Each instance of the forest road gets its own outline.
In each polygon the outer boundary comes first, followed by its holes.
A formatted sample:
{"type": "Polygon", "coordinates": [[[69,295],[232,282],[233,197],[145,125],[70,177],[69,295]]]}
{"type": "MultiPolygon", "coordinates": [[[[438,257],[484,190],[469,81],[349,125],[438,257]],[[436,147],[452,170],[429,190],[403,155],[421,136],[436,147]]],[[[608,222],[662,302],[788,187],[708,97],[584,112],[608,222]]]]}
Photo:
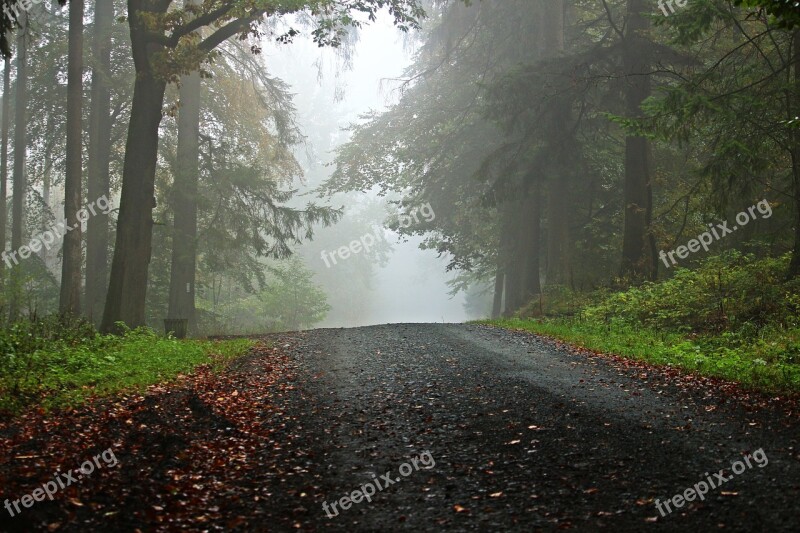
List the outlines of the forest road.
{"type": "Polygon", "coordinates": [[[800,441],[797,401],[745,393],[734,385],[574,349],[537,336],[475,325],[447,324],[398,324],[346,329],[328,329],[268,335],[220,374],[206,366],[174,382],[159,384],[141,395],[130,393],[54,414],[34,411],[5,426],[0,438],[14,445],[0,450],[0,502],[8,504],[41,486],[59,466],[65,471],[108,447],[120,463],[87,475],[30,508],[23,502],[20,514],[0,517],[0,532],[56,531],[60,533],[208,531],[245,532],[482,531],[795,531],[800,519],[800,441]]]}
{"type": "MultiPolygon", "coordinates": [[[[346,329],[330,329],[283,335],[285,350],[298,365],[298,389],[304,400],[293,404],[315,458],[293,482],[302,487],[306,475],[317,484],[314,504],[306,503],[295,527],[332,531],[545,531],[554,529],[633,531],[697,531],[713,529],[732,531],[795,531],[800,519],[800,450],[797,416],[788,416],[777,407],[748,408],[711,386],[685,386],[681,377],[574,350],[536,336],[476,325],[444,324],[399,324],[346,329]],[[374,493],[367,502],[351,492],[374,493]],[[693,500],[673,501],[677,494],[693,500]],[[346,495],[361,502],[341,501],[346,495]]],[[[280,521],[280,509],[270,511],[280,521]]]]}

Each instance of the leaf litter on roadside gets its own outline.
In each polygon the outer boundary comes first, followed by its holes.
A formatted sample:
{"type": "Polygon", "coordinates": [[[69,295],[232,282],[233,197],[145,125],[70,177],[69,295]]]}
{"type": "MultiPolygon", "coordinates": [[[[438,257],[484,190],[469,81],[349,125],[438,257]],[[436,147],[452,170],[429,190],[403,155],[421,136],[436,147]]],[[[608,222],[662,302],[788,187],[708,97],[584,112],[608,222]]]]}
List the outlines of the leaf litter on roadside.
{"type": "MultiPolygon", "coordinates": [[[[113,468],[99,468],[89,477],[54,494],[54,501],[41,501],[11,519],[22,530],[36,529],[54,531],[120,527],[127,530],[159,530],[186,529],[221,530],[245,526],[250,521],[264,516],[266,502],[288,478],[306,470],[311,454],[300,444],[302,424],[286,414],[286,402],[302,394],[296,389],[294,362],[279,350],[260,342],[238,372],[215,373],[210,365],[198,367],[195,372],[168,385],[152,385],[145,394],[124,394],[112,399],[94,399],[78,409],[49,412],[33,410],[11,420],[0,421],[0,496],[13,500],[31,492],[53,477],[55,472],[78,468],[82,462],[111,447],[119,463],[113,468]]],[[[285,496],[301,501],[316,495],[318,487],[312,486],[285,496]]],[[[287,525],[297,524],[298,516],[286,517],[287,525]]],[[[295,511],[300,516],[308,510],[297,505],[295,511]]]]}

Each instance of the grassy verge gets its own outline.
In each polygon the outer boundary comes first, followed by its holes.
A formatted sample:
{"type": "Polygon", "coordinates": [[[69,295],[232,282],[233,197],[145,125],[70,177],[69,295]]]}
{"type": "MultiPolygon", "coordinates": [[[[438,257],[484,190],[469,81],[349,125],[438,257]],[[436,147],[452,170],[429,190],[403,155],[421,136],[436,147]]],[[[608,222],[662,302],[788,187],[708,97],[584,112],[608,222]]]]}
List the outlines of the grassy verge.
{"type": "Polygon", "coordinates": [[[693,269],[678,268],[665,280],[644,283],[621,290],[606,288],[588,292],[577,292],[563,286],[547,286],[540,296],[519,311],[518,318],[486,322],[501,327],[524,330],[549,336],[599,352],[611,353],[656,364],[679,367],[689,371],[739,382],[751,388],[767,391],[800,392],[800,278],[786,279],[790,255],[759,258],[750,254],[728,252],[705,259],[693,269]]]}
{"type": "MultiPolygon", "coordinates": [[[[547,336],[594,351],[618,355],[658,365],[678,367],[688,371],[738,382],[753,389],[771,392],[800,392],[800,365],[772,358],[768,360],[759,356],[761,351],[757,345],[735,345],[723,336],[688,336],[673,332],[657,331],[644,327],[631,327],[597,324],[569,318],[527,319],[512,318],[508,319],[479,321],[479,323],[515,330],[521,330],[547,336]]],[[[788,333],[787,342],[795,342],[799,332],[788,333]]],[[[773,350],[778,344],[779,340],[773,337],[768,344],[773,350]]]]}
{"type": "Polygon", "coordinates": [[[157,335],[150,330],[129,331],[125,336],[107,336],[83,332],[79,335],[64,336],[37,343],[33,339],[33,333],[28,330],[5,332],[2,360],[0,367],[0,411],[15,413],[26,407],[37,405],[47,409],[81,404],[87,397],[95,395],[102,396],[128,390],[142,390],[152,384],[173,380],[180,374],[189,373],[198,365],[209,364],[218,369],[226,366],[228,362],[247,353],[254,343],[249,340],[215,341],[178,340],[157,335]]]}

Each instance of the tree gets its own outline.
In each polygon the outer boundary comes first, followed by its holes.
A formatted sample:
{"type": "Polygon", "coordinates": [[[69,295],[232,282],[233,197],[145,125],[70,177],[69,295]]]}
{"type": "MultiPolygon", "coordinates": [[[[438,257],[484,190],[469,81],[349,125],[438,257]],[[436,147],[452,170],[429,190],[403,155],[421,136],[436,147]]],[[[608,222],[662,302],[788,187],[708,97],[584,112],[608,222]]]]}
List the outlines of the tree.
{"type": "MultiPolygon", "coordinates": [[[[34,4],[40,4],[42,0],[0,0],[0,53],[5,58],[11,58],[11,32],[16,28],[21,28],[24,32],[27,22],[26,11],[34,4]]],[[[58,0],[58,3],[62,6],[66,4],[67,0],[58,0]]]]}
{"type": "MultiPolygon", "coordinates": [[[[7,55],[4,59],[3,89],[2,112],[2,121],[0,135],[0,251],[5,251],[6,243],[7,217],[7,189],[8,167],[8,154],[10,119],[10,77],[11,63],[10,59],[7,55]]],[[[5,278],[5,262],[0,263],[0,290],[4,288],[5,278]]]]}
{"type": "MultiPolygon", "coordinates": [[[[800,132],[796,127],[790,134],[791,146],[792,184],[795,215],[794,250],[788,271],[789,278],[800,278],[800,132]]],[[[788,99],[788,110],[795,120],[800,116],[800,29],[794,29],[792,37],[792,57],[791,61],[793,73],[793,82],[788,99]]]]}
{"type": "Polygon", "coordinates": [[[782,28],[791,29],[800,24],[800,5],[794,0],[733,0],[733,3],[738,6],[765,9],[768,14],[776,18],[777,26],[782,28]]]}
{"type": "MultiPolygon", "coordinates": [[[[180,84],[180,108],[178,118],[178,139],[174,181],[172,189],[173,225],[172,256],[170,281],[168,318],[188,319],[190,332],[195,328],[195,308],[197,241],[197,214],[199,167],[199,148],[201,89],[201,81],[200,72],[196,70],[182,77],[180,84]]],[[[185,5],[196,9],[199,4],[198,0],[186,0],[185,5]]]]}
{"type": "MultiPolygon", "coordinates": [[[[13,251],[19,251],[22,246],[24,218],[23,211],[24,202],[27,191],[26,168],[26,157],[27,137],[26,133],[27,119],[27,101],[28,97],[27,88],[28,80],[27,67],[28,33],[27,16],[24,14],[20,22],[22,27],[17,36],[17,67],[15,115],[12,213],[12,235],[11,246],[13,251]]],[[[20,305],[21,273],[19,268],[14,268],[11,275],[11,299],[9,313],[9,319],[13,322],[18,316],[20,305]]]]}
{"type": "Polygon", "coordinates": [[[403,205],[433,204],[437,215],[435,223],[413,231],[429,234],[424,246],[453,257],[449,267],[471,273],[458,279],[459,289],[494,278],[494,313],[513,313],[531,296],[541,292],[541,266],[547,261],[549,284],[569,279],[573,242],[570,212],[581,160],[575,136],[579,121],[573,110],[577,96],[571,64],[563,65],[573,21],[565,2],[548,0],[533,4],[529,1],[490,1],[465,6],[455,3],[447,4],[426,34],[426,40],[406,77],[409,81],[399,103],[382,115],[369,115],[368,122],[355,126],[352,141],[339,150],[337,170],[321,192],[366,190],[375,185],[403,194],[403,205]],[[497,34],[510,36],[498,42],[497,34]]]}
{"type": "Polygon", "coordinates": [[[64,237],[61,288],[59,310],[62,315],[80,315],[80,303],[82,275],[82,222],[77,218],[82,202],[82,111],[83,89],[83,30],[84,0],[70,0],[69,7],[68,89],[67,102],[67,120],[65,198],[64,207],[65,223],[72,231],[67,231],[64,237]]]}
{"type": "MultiPolygon", "coordinates": [[[[208,59],[222,42],[235,35],[258,34],[258,21],[268,14],[284,14],[301,8],[293,1],[278,2],[265,0],[213,1],[204,3],[200,9],[169,10],[173,0],[128,0],[128,17],[136,76],[123,173],[116,243],[107,298],[101,330],[114,331],[119,320],[133,327],[145,324],[145,308],[149,262],[152,252],[152,211],[155,207],[154,189],[158,148],[158,132],[165,89],[168,82],[177,81],[178,76],[197,70],[202,62],[208,59]],[[204,27],[214,27],[207,36],[197,40],[195,32],[204,27]]],[[[314,38],[321,45],[336,45],[340,43],[344,26],[358,23],[351,17],[351,11],[359,11],[373,18],[377,9],[388,6],[400,28],[416,26],[416,19],[424,14],[416,0],[367,0],[353,4],[329,0],[317,0],[310,3],[314,13],[321,16],[319,26],[314,32],[314,38]]],[[[283,39],[290,40],[297,32],[292,30],[283,39]]]]}
{"type": "MultiPolygon", "coordinates": [[[[665,87],[659,97],[647,102],[645,118],[634,127],[661,138],[686,143],[697,138],[705,149],[697,155],[697,174],[708,182],[710,211],[729,216],[764,198],[782,200],[773,204],[793,207],[792,220],[778,221],[782,214],[761,223],[762,231],[757,234],[755,224],[726,238],[728,245],[745,245],[745,241],[768,237],[775,252],[792,249],[793,253],[787,275],[795,278],[800,272],[800,139],[797,130],[800,88],[797,36],[782,23],[763,14],[734,8],[719,10],[707,1],[690,5],[677,16],[665,18],[662,24],[669,27],[674,43],[692,55],[693,65],[673,74],[674,82],[665,87]],[[781,226],[794,227],[793,243],[775,238],[781,226]],[[771,236],[765,231],[769,226],[774,228],[771,236]]],[[[687,210],[681,232],[690,214],[687,210]]]]}
{"type": "MultiPolygon", "coordinates": [[[[89,121],[89,140],[87,170],[88,190],[88,200],[92,201],[103,196],[110,199],[110,159],[112,143],[111,94],[111,31],[114,18],[114,1],[96,0],[95,5],[93,38],[92,36],[91,107],[89,121]]],[[[98,213],[87,221],[86,262],[86,295],[85,299],[86,315],[90,320],[99,323],[107,290],[108,277],[109,223],[108,215],[98,213]]]]}
{"type": "MultiPolygon", "coordinates": [[[[624,223],[621,276],[629,276],[635,280],[652,279],[657,271],[656,258],[652,256],[651,229],[653,203],[650,164],[650,148],[648,139],[641,134],[629,133],[625,139],[624,223]]],[[[645,33],[649,28],[647,5],[643,0],[628,0],[625,33],[622,37],[624,74],[626,83],[625,96],[627,116],[632,119],[639,118],[642,114],[641,105],[651,94],[649,42],[645,33]]]]}
{"type": "Polygon", "coordinates": [[[314,275],[298,256],[294,256],[284,263],[266,267],[267,274],[265,287],[254,294],[222,306],[220,310],[221,320],[228,324],[228,330],[243,333],[282,331],[294,331],[312,327],[323,320],[330,309],[325,293],[314,282],[314,275]]]}
{"type": "MultiPolygon", "coordinates": [[[[327,227],[339,219],[339,212],[309,203],[303,209],[288,207],[295,191],[285,189],[303,173],[293,151],[303,138],[294,119],[295,111],[288,88],[281,80],[270,77],[264,63],[237,42],[229,42],[222,46],[220,56],[208,69],[209,81],[204,83],[200,108],[200,163],[197,179],[197,193],[194,200],[197,215],[196,248],[197,291],[201,300],[216,302],[222,286],[238,295],[254,293],[266,283],[262,258],[284,259],[293,254],[293,246],[314,235],[316,226],[327,227]]],[[[159,206],[155,218],[167,221],[179,214],[174,202],[181,199],[174,192],[179,163],[177,148],[182,127],[171,120],[163,125],[160,159],[168,164],[159,167],[159,206]]],[[[154,260],[149,283],[148,317],[162,316],[169,310],[170,301],[162,301],[162,293],[169,295],[174,264],[171,260],[175,230],[155,232],[154,260]]],[[[204,305],[196,321],[206,327],[214,318],[213,310],[204,305]]]]}

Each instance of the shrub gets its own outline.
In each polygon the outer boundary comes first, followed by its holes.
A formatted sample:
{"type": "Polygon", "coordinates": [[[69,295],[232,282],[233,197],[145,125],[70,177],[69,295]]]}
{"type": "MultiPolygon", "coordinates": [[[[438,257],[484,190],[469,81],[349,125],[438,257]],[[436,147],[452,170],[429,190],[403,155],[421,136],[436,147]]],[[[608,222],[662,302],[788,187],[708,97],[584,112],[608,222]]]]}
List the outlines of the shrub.
{"type": "Polygon", "coordinates": [[[587,307],[584,312],[585,318],[606,323],[617,322],[654,328],[696,333],[749,330],[756,333],[768,324],[789,328],[798,326],[797,308],[800,303],[799,282],[784,282],[783,278],[789,263],[789,255],[778,258],[757,259],[751,255],[732,252],[707,259],[696,270],[678,269],[673,277],[662,282],[650,283],[613,294],[599,304],[587,307]]]}
{"type": "Polygon", "coordinates": [[[249,341],[210,342],[193,340],[183,341],[158,335],[149,329],[126,330],[122,336],[99,335],[90,324],[80,321],[50,317],[43,319],[17,323],[0,332],[0,346],[3,350],[0,360],[0,410],[17,411],[26,405],[40,404],[46,407],[80,402],[91,394],[106,394],[128,388],[141,388],[190,371],[199,364],[227,360],[246,353],[253,344],[249,341]]]}

